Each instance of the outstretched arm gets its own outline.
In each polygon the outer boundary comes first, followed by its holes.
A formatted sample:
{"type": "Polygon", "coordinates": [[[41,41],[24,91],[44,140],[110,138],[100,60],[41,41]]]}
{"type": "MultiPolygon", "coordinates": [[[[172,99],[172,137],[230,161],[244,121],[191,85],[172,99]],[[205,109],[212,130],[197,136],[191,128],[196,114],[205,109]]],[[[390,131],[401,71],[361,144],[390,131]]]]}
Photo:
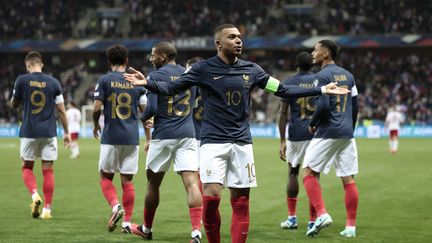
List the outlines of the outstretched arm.
{"type": "Polygon", "coordinates": [[[195,74],[185,73],[173,82],[164,82],[149,80],[146,79],[142,73],[130,67],[127,71],[131,73],[124,73],[124,78],[129,82],[136,86],[144,86],[149,90],[155,93],[168,96],[170,95],[174,95],[183,91],[197,84],[192,81],[195,74]]]}
{"type": "Polygon", "coordinates": [[[288,98],[304,97],[309,96],[314,96],[324,94],[335,95],[346,94],[350,92],[347,88],[341,88],[336,85],[336,83],[330,83],[324,86],[318,87],[308,88],[300,87],[296,85],[287,85],[281,84],[279,80],[270,76],[265,84],[266,85],[261,84],[261,88],[265,89],[266,91],[274,93],[276,96],[288,98]]]}

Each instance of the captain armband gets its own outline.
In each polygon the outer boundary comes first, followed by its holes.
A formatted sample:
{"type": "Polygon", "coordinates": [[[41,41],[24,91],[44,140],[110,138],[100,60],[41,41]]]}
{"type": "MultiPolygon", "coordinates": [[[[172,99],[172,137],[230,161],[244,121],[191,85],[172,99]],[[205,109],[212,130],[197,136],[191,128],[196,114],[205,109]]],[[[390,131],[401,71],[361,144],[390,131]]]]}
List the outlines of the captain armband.
{"type": "Polygon", "coordinates": [[[268,92],[275,93],[277,91],[280,84],[280,81],[277,79],[271,76],[270,76],[264,89],[266,89],[264,90],[268,92]]]}

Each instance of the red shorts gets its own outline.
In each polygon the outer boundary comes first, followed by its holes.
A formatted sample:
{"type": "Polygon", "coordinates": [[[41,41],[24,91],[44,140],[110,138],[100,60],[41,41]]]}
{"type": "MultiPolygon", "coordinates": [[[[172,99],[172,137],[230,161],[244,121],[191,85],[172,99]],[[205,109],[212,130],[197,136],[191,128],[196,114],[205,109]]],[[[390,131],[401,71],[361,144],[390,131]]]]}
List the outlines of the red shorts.
{"type": "Polygon", "coordinates": [[[390,130],[390,138],[393,138],[398,137],[398,130],[390,130]]]}
{"type": "Polygon", "coordinates": [[[79,133],[71,133],[71,140],[74,141],[78,139],[79,135],[79,133]]]}

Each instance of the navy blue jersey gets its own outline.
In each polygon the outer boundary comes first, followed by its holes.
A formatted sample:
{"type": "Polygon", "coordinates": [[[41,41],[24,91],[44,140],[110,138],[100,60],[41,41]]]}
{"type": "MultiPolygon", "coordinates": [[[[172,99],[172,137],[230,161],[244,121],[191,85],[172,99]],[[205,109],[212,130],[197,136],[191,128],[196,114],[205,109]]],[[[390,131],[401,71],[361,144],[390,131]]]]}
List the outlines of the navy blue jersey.
{"type": "MultiPolygon", "coordinates": [[[[195,88],[191,88],[172,96],[158,95],[149,91],[147,102],[147,106],[145,111],[142,115],[142,120],[146,120],[153,116],[154,116],[154,129],[152,135],[152,139],[167,139],[190,138],[195,138],[195,132],[192,115],[193,113],[193,106],[196,94],[195,88]]],[[[184,73],[185,68],[179,65],[167,64],[162,67],[150,73],[148,77],[148,80],[159,82],[175,82],[176,79],[184,73]]]]}
{"type": "MultiPolygon", "coordinates": [[[[291,141],[303,141],[312,139],[313,135],[309,131],[310,118],[315,110],[315,103],[316,97],[310,96],[311,97],[289,98],[282,98],[282,101],[287,102],[290,107],[290,122],[288,132],[288,139],[291,141]]],[[[284,81],[284,84],[289,85],[297,85],[301,87],[316,87],[318,84],[313,73],[309,72],[301,72],[284,81]]]]}
{"type": "Polygon", "coordinates": [[[145,95],[145,89],[142,87],[135,87],[124,79],[122,72],[109,72],[99,78],[94,95],[94,100],[100,100],[103,102],[104,112],[104,127],[102,133],[101,144],[120,145],[139,145],[138,116],[138,112],[139,100],[142,95],[145,95]]]}
{"type": "Polygon", "coordinates": [[[200,88],[196,87],[195,86],[197,93],[194,105],[193,114],[193,120],[195,129],[196,137],[197,140],[201,140],[200,132],[202,120],[203,120],[203,114],[204,110],[202,97],[201,94],[200,88]]]}
{"type": "Polygon", "coordinates": [[[56,105],[56,97],[62,95],[62,89],[58,80],[41,72],[33,72],[33,73],[21,75],[16,80],[13,93],[13,97],[21,102],[23,106],[23,121],[20,128],[19,137],[32,138],[49,138],[57,136],[55,111],[56,105]]]}
{"type": "MultiPolygon", "coordinates": [[[[201,144],[212,143],[243,143],[250,144],[252,142],[248,119],[249,115],[250,96],[250,91],[256,86],[265,89],[270,76],[261,67],[254,63],[239,59],[235,64],[229,65],[225,63],[217,55],[204,61],[194,64],[181,76],[174,82],[156,82],[149,80],[146,86],[149,90],[165,95],[170,95],[175,94],[195,85],[201,88],[201,94],[204,107],[204,114],[200,132],[201,140],[201,144]]],[[[275,94],[279,96],[308,96],[321,94],[321,88],[311,88],[307,89],[296,86],[292,86],[278,85],[275,94]]]]}
{"type": "Polygon", "coordinates": [[[340,95],[331,96],[323,95],[318,98],[315,111],[312,117],[310,125],[317,127],[314,137],[319,138],[353,138],[353,119],[356,115],[356,102],[354,105],[354,99],[357,100],[357,89],[355,85],[355,81],[353,76],[350,72],[335,64],[328,64],[320,71],[315,75],[319,82],[319,86],[325,85],[331,82],[337,82],[338,87],[343,87],[351,90],[351,93],[340,95]]]}

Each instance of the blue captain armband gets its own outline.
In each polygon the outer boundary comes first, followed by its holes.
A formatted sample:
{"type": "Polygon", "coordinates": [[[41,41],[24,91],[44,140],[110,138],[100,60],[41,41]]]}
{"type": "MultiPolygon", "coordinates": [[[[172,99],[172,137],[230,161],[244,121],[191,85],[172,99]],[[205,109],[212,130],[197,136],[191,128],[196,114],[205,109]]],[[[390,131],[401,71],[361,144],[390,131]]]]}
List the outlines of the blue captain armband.
{"type": "Polygon", "coordinates": [[[266,89],[264,90],[268,92],[275,93],[277,91],[280,84],[280,81],[277,79],[271,76],[270,76],[264,89],[266,89]]]}

